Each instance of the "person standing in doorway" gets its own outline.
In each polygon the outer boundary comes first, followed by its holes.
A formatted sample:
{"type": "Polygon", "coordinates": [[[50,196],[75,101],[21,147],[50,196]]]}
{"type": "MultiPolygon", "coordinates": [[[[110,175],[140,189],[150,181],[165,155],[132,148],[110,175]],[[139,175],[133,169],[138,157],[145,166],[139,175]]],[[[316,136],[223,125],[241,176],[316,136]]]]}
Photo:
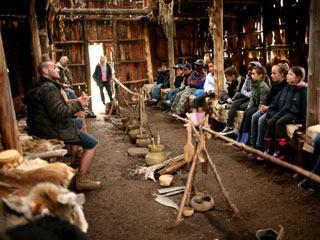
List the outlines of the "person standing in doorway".
{"type": "Polygon", "coordinates": [[[100,90],[100,94],[103,104],[105,104],[105,97],[103,92],[103,88],[105,87],[108,93],[108,95],[110,99],[110,101],[113,101],[111,88],[112,76],[112,71],[110,66],[109,63],[106,62],[105,56],[101,56],[100,59],[100,63],[98,63],[93,74],[93,78],[96,82],[100,90]]]}

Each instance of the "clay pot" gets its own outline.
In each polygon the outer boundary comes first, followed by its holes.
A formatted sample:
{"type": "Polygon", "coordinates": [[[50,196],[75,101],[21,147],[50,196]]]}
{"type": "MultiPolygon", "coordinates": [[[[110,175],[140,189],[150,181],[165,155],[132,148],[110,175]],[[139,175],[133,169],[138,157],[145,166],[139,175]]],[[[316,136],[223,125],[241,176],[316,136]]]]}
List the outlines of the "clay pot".
{"type": "Polygon", "coordinates": [[[190,204],[194,209],[195,211],[199,211],[202,212],[210,210],[214,205],[214,198],[209,195],[206,195],[202,196],[195,196],[191,199],[190,204]]]}
{"type": "Polygon", "coordinates": [[[140,131],[138,127],[131,129],[128,134],[129,135],[129,139],[130,139],[132,143],[136,143],[137,136],[140,134],[140,131]]]}
{"type": "Polygon", "coordinates": [[[164,152],[164,146],[162,145],[155,145],[155,146],[150,144],[148,147],[148,153],[145,158],[145,159],[147,166],[151,166],[156,164],[161,163],[165,160],[166,160],[166,156],[164,152]]]}
{"type": "Polygon", "coordinates": [[[128,129],[129,131],[133,129],[135,129],[139,127],[139,122],[135,119],[131,120],[131,121],[127,123],[128,129]]]}
{"type": "Polygon", "coordinates": [[[136,144],[137,147],[140,147],[147,148],[150,143],[149,135],[148,134],[144,134],[140,135],[141,134],[137,135],[136,144]]]}

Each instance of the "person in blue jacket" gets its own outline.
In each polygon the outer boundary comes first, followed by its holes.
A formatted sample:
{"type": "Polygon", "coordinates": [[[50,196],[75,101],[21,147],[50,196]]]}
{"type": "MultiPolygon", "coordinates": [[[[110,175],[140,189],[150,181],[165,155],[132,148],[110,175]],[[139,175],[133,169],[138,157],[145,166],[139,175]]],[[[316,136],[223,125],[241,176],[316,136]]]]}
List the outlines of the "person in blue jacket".
{"type": "Polygon", "coordinates": [[[288,86],[282,89],[278,94],[275,99],[271,104],[268,109],[266,118],[267,124],[267,129],[265,137],[265,153],[272,155],[272,145],[274,140],[276,140],[275,149],[273,156],[281,160],[285,158],[285,147],[287,144],[287,140],[286,125],[293,123],[302,123],[302,129],[305,129],[306,123],[307,90],[307,84],[303,81],[305,77],[305,70],[301,67],[297,66],[293,66],[288,70],[287,78],[288,86]]]}

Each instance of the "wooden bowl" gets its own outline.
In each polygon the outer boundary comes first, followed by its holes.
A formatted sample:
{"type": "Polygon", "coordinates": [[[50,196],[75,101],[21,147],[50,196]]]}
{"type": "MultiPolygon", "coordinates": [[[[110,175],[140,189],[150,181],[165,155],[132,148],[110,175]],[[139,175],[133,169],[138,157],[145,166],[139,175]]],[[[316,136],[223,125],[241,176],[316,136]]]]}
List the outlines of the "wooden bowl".
{"type": "Polygon", "coordinates": [[[191,198],[190,205],[195,209],[193,210],[198,211],[202,212],[210,210],[214,205],[214,198],[209,195],[203,195],[205,196],[198,195],[200,196],[195,196],[191,198]]]}
{"type": "Polygon", "coordinates": [[[161,175],[159,178],[159,182],[160,186],[170,186],[173,179],[173,176],[168,174],[164,174],[166,175],[161,175]]]}
{"type": "Polygon", "coordinates": [[[194,212],[194,208],[190,207],[184,207],[182,213],[183,215],[187,217],[192,216],[194,212]]]}

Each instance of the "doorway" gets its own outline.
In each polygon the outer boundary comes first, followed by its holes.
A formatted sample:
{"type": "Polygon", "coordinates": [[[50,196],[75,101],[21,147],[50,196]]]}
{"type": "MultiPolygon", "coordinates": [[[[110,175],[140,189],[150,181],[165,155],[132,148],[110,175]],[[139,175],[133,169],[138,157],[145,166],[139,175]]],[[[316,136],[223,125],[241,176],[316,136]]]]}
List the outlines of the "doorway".
{"type": "MultiPolygon", "coordinates": [[[[92,110],[95,112],[100,113],[104,113],[105,111],[105,106],[102,102],[101,100],[99,87],[97,85],[92,76],[95,70],[96,66],[100,61],[100,57],[104,55],[103,47],[103,43],[96,43],[92,45],[89,45],[90,70],[91,91],[92,105],[92,110]]],[[[104,87],[105,102],[109,102],[110,100],[105,88],[104,87]]]]}

